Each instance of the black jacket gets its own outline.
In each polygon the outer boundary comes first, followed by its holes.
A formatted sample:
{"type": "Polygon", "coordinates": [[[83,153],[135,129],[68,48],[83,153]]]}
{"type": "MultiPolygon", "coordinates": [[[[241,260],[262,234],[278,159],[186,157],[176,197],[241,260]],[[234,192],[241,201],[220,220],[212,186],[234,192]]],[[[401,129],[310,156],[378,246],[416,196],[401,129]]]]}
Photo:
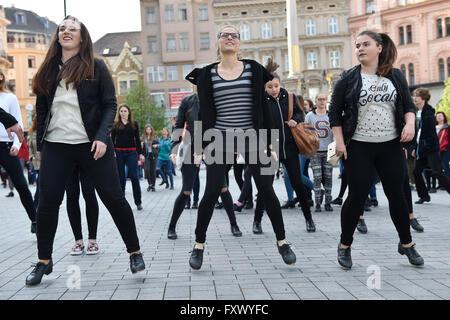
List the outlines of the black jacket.
{"type": "MultiPolygon", "coordinates": [[[[186,129],[189,133],[191,138],[191,142],[193,143],[194,135],[194,121],[198,121],[199,108],[198,97],[195,93],[184,97],[181,102],[178,112],[175,124],[173,129],[183,129],[186,123],[186,129]]],[[[172,136],[171,153],[177,152],[174,150],[181,141],[181,135],[178,139],[174,139],[172,136]]],[[[192,153],[194,148],[191,148],[192,153]]]]}
{"type": "MultiPolygon", "coordinates": [[[[281,160],[293,157],[298,157],[299,151],[292,135],[290,127],[287,124],[289,113],[289,102],[288,91],[281,87],[281,89],[277,99],[266,93],[266,98],[268,102],[273,122],[274,129],[279,129],[279,157],[281,160]]],[[[293,104],[293,114],[292,119],[296,121],[297,123],[304,122],[304,115],[298,104],[294,95],[293,104]]]]}
{"type": "MultiPolygon", "coordinates": [[[[265,96],[265,90],[264,85],[274,77],[260,64],[253,60],[243,59],[242,61],[251,64],[253,95],[253,128],[258,131],[258,129],[268,129],[268,140],[270,145],[270,131],[273,127],[271,116],[265,96]]],[[[219,63],[217,62],[200,69],[196,68],[184,78],[197,86],[199,103],[199,118],[202,122],[202,134],[209,129],[214,128],[216,119],[216,109],[214,103],[213,90],[211,76],[211,69],[219,63]]],[[[203,142],[203,148],[205,148],[209,142],[203,142]]]]}
{"type": "MultiPolygon", "coordinates": [[[[81,84],[77,90],[78,99],[83,123],[88,137],[91,142],[98,140],[106,143],[110,133],[116,112],[117,107],[114,84],[111,76],[104,61],[96,58],[95,61],[94,78],[90,79],[85,79],[81,84]]],[[[50,89],[51,95],[38,95],[36,99],[36,105],[37,125],[36,129],[37,135],[37,147],[40,152],[41,145],[45,137],[51,116],[50,108],[51,108],[56,90],[56,86],[50,89]]],[[[54,77],[57,78],[57,70],[55,70],[54,77]]]]}
{"type": "Polygon", "coordinates": [[[138,123],[134,120],[134,129],[132,128],[130,123],[128,123],[124,126],[113,126],[111,133],[111,137],[115,148],[136,148],[136,152],[140,155],[144,155],[139,135],[139,130],[138,123]]]}
{"type": "Polygon", "coordinates": [[[13,116],[1,108],[0,109],[0,123],[2,123],[6,129],[7,129],[16,124],[17,122],[17,121],[14,116],[13,116]]]}
{"type": "Polygon", "coordinates": [[[418,158],[424,158],[430,154],[435,152],[439,152],[440,149],[439,142],[436,131],[435,111],[430,105],[426,103],[422,110],[420,124],[420,128],[421,130],[419,140],[419,144],[417,150],[417,154],[418,158]]]}
{"type": "MultiPolygon", "coordinates": [[[[361,69],[361,64],[343,72],[338,80],[335,84],[329,108],[330,127],[342,126],[344,141],[347,144],[353,136],[356,129],[358,117],[358,103],[362,86],[361,69]]],[[[399,69],[393,68],[386,77],[392,82],[397,92],[397,97],[395,103],[395,122],[398,133],[401,134],[404,124],[404,116],[407,112],[411,112],[415,114],[415,106],[412,100],[405,77],[399,69]]]]}

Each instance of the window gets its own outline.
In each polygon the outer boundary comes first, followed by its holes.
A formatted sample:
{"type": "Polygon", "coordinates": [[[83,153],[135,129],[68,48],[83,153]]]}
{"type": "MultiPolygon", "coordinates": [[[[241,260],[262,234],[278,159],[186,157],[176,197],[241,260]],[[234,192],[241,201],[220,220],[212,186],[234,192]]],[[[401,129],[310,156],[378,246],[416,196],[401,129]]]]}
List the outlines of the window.
{"type": "Polygon", "coordinates": [[[269,10],[263,10],[262,13],[264,14],[268,14],[269,12],[269,10]]]}
{"type": "Polygon", "coordinates": [[[137,86],[138,82],[137,80],[130,80],[130,86],[129,90],[132,90],[137,86]]]}
{"type": "Polygon", "coordinates": [[[126,68],[130,67],[130,63],[129,59],[126,59],[125,63],[125,67],[128,67],[126,68]]]}
{"type": "Polygon", "coordinates": [[[437,38],[442,38],[443,36],[442,19],[438,19],[436,22],[437,32],[437,38]]]}
{"type": "Polygon", "coordinates": [[[439,59],[438,65],[439,75],[439,81],[445,81],[445,70],[444,59],[440,58],[442,59],[439,59]]]}
{"type": "Polygon", "coordinates": [[[174,17],[174,6],[172,5],[166,5],[165,8],[165,18],[166,22],[173,22],[175,20],[174,17]]]}
{"type": "Polygon", "coordinates": [[[200,50],[209,50],[210,46],[209,37],[209,33],[200,33],[200,50]]]}
{"type": "Polygon", "coordinates": [[[149,83],[154,82],[160,82],[164,81],[165,75],[163,66],[151,66],[147,68],[148,76],[148,81],[149,83]]]}
{"type": "Polygon", "coordinates": [[[308,65],[307,69],[309,70],[314,69],[318,69],[317,54],[316,52],[309,52],[307,55],[307,65],[308,65]]]}
{"type": "Polygon", "coordinates": [[[156,23],[155,10],[155,8],[151,7],[153,8],[147,8],[146,11],[146,23],[148,24],[152,24],[156,23]]]}
{"type": "Polygon", "coordinates": [[[202,21],[208,21],[208,5],[200,5],[199,8],[199,20],[202,21]]]}
{"type": "Polygon", "coordinates": [[[150,97],[153,102],[154,102],[156,107],[165,108],[165,93],[163,92],[153,92],[155,93],[150,93],[150,97]]]}
{"type": "Polygon", "coordinates": [[[157,40],[156,36],[150,36],[146,39],[148,39],[148,52],[150,53],[154,53],[158,52],[157,41],[157,40]]]}
{"type": "Polygon", "coordinates": [[[187,9],[186,4],[179,4],[178,7],[178,20],[181,21],[187,21],[187,9]]]}
{"type": "Polygon", "coordinates": [[[401,71],[405,77],[406,79],[406,68],[405,64],[402,64],[400,68],[401,71]]]}
{"type": "Polygon", "coordinates": [[[329,30],[329,34],[334,34],[338,33],[338,23],[336,18],[332,17],[333,18],[329,18],[328,23],[329,30]]]}
{"type": "Polygon", "coordinates": [[[330,68],[339,68],[340,66],[340,52],[338,51],[330,51],[329,54],[329,60],[330,68]]]}
{"type": "Polygon", "coordinates": [[[285,71],[289,71],[289,56],[287,53],[285,56],[285,71]]]}
{"type": "Polygon", "coordinates": [[[14,68],[14,56],[7,56],[7,60],[9,61],[11,65],[10,68],[14,68]]]}
{"type": "Polygon", "coordinates": [[[105,48],[103,51],[103,55],[108,55],[110,52],[110,48],[105,48]]]}
{"type": "Polygon", "coordinates": [[[192,71],[193,67],[193,65],[183,65],[183,79],[192,71]]]}
{"type": "Polygon", "coordinates": [[[170,81],[177,81],[178,79],[178,73],[177,66],[167,66],[167,80],[170,81]]]}
{"type": "Polygon", "coordinates": [[[315,27],[315,21],[311,19],[308,19],[306,23],[306,32],[307,36],[311,36],[315,35],[316,32],[315,27]]]}
{"type": "Polygon", "coordinates": [[[26,24],[25,15],[24,13],[17,13],[16,16],[16,24],[20,25],[21,24],[26,24]]]}
{"type": "Polygon", "coordinates": [[[240,39],[243,40],[250,40],[250,30],[249,25],[245,24],[240,26],[240,39]]]}
{"type": "Polygon", "coordinates": [[[8,87],[11,92],[15,93],[16,91],[16,83],[14,79],[10,80],[8,82],[8,87]]]}
{"type": "Polygon", "coordinates": [[[446,33],[446,37],[450,37],[450,17],[448,17],[445,19],[446,33]]]}
{"type": "Polygon", "coordinates": [[[244,16],[248,14],[247,13],[246,11],[242,11],[244,12],[240,12],[242,13],[240,14],[244,16]]]}
{"type": "Polygon", "coordinates": [[[411,25],[407,25],[406,29],[407,31],[407,44],[411,44],[412,42],[412,27],[411,25]]]}
{"type": "Polygon", "coordinates": [[[366,0],[366,14],[370,14],[375,13],[375,1],[373,0],[366,0]]]}
{"type": "Polygon", "coordinates": [[[414,66],[411,62],[408,66],[409,78],[409,85],[411,86],[415,84],[414,70],[414,66]]]}
{"type": "Polygon", "coordinates": [[[29,57],[28,58],[28,68],[36,68],[36,58],[33,56],[29,57]]]}
{"type": "Polygon", "coordinates": [[[29,88],[28,86],[29,92],[29,96],[35,96],[34,92],[33,94],[32,85],[32,79],[30,79],[28,80],[29,88]]]}
{"type": "Polygon", "coordinates": [[[269,23],[264,23],[262,26],[262,38],[265,39],[271,39],[272,37],[272,33],[271,24],[269,23]]]}
{"type": "Polygon", "coordinates": [[[399,45],[404,45],[405,41],[404,43],[404,27],[402,26],[400,27],[399,28],[399,45]]]}
{"type": "Polygon", "coordinates": [[[176,51],[176,38],[174,34],[168,34],[167,37],[167,51],[176,51]]]}
{"type": "Polygon", "coordinates": [[[127,85],[127,81],[119,81],[119,95],[126,95],[128,91],[127,85]]]}
{"type": "Polygon", "coordinates": [[[180,50],[184,51],[188,51],[189,49],[189,38],[188,33],[184,33],[180,34],[180,50]]]}

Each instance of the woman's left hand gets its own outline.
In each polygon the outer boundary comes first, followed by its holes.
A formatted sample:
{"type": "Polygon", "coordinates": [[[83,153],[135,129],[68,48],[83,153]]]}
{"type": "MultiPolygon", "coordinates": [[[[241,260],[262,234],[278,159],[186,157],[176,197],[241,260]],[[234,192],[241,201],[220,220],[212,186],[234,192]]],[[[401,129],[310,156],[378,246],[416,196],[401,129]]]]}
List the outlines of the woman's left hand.
{"type": "Polygon", "coordinates": [[[145,161],[145,159],[144,155],[140,155],[139,158],[142,163],[146,162],[145,161]]]}
{"type": "Polygon", "coordinates": [[[94,141],[92,145],[91,151],[92,153],[95,149],[94,159],[97,160],[103,157],[106,151],[107,146],[106,145],[106,144],[101,141],[97,140],[95,141],[94,141]]]}
{"type": "Polygon", "coordinates": [[[410,124],[406,124],[403,129],[402,132],[400,142],[407,142],[411,141],[414,137],[415,133],[415,128],[414,123],[410,124]]]}
{"type": "Polygon", "coordinates": [[[296,121],[291,119],[291,121],[290,119],[288,123],[287,121],[288,126],[292,128],[292,127],[296,127],[297,126],[297,122],[296,121]]]}

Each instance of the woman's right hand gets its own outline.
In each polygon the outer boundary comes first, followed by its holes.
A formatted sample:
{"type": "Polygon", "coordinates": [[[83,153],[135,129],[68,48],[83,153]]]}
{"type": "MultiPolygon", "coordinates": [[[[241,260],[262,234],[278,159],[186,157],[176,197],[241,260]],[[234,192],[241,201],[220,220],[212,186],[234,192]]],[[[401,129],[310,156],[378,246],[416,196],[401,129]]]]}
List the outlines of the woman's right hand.
{"type": "Polygon", "coordinates": [[[340,156],[344,156],[344,159],[347,160],[347,154],[346,147],[343,141],[336,141],[336,155],[340,157],[340,156]]]}

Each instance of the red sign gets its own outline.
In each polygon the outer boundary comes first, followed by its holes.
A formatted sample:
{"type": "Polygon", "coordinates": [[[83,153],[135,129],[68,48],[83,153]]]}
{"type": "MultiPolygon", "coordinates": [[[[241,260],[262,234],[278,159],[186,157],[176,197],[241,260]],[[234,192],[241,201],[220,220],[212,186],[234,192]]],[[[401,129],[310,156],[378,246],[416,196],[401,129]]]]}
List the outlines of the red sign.
{"type": "Polygon", "coordinates": [[[184,97],[191,94],[193,92],[172,92],[174,93],[169,93],[170,101],[170,106],[171,108],[175,108],[179,107],[183,98],[184,97]]]}

